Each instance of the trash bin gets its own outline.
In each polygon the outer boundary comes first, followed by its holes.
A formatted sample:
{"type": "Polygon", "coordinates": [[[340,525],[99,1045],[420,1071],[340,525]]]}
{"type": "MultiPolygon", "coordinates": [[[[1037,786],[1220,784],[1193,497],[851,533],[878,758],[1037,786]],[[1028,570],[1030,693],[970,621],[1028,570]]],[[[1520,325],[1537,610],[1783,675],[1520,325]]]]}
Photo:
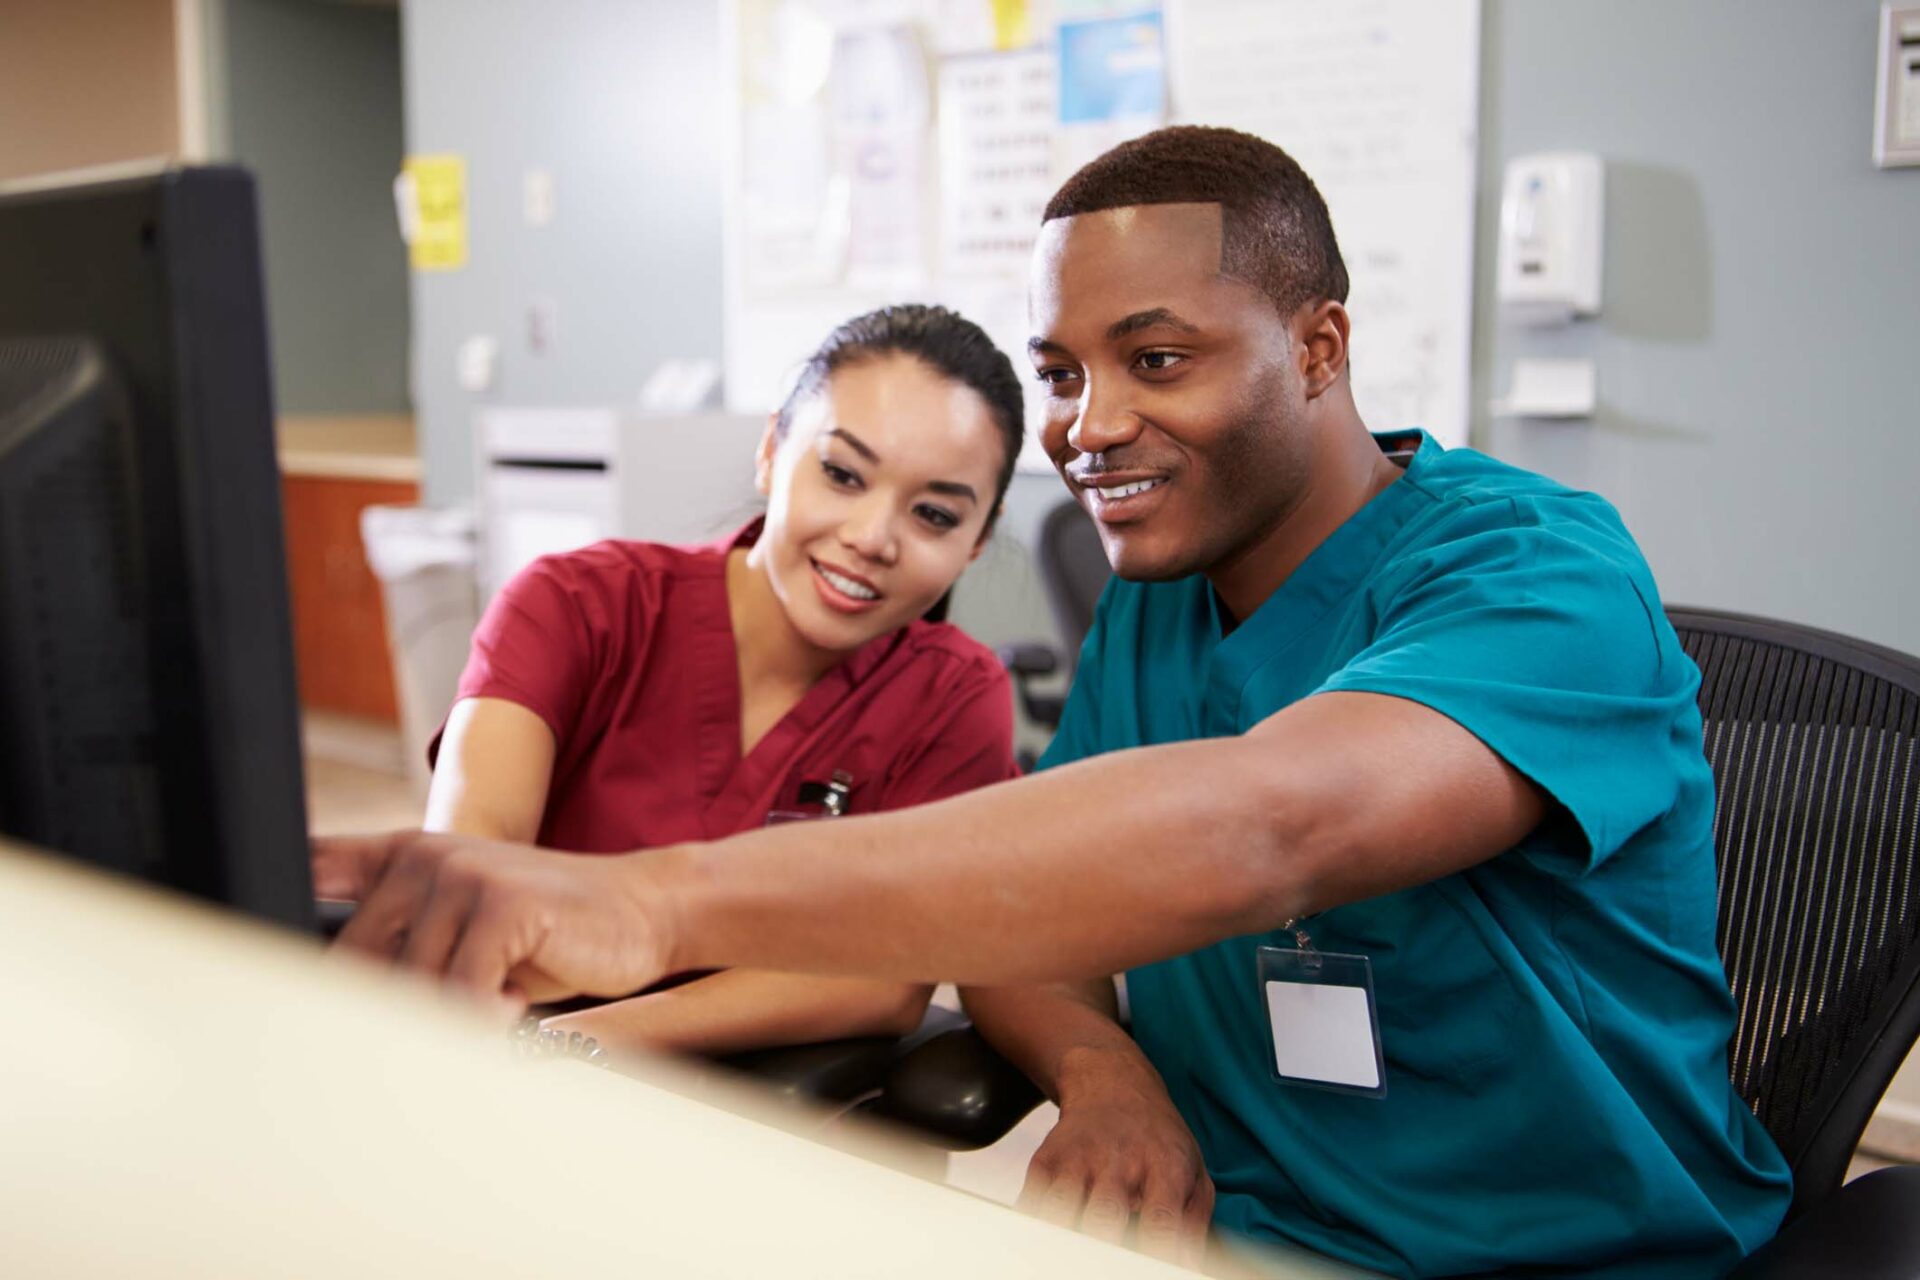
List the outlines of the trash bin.
{"type": "Polygon", "coordinates": [[[418,794],[425,795],[431,774],[425,756],[427,743],[452,704],[479,613],[475,581],[476,521],[471,510],[375,505],[361,511],[361,532],[370,567],[381,586],[406,767],[418,794]]]}

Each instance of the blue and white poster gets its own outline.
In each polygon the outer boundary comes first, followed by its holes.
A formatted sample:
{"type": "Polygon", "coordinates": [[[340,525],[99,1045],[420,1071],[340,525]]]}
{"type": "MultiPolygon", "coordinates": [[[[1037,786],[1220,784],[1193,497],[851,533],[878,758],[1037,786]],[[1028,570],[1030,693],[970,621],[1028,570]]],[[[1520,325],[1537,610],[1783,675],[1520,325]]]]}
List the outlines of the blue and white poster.
{"type": "Polygon", "coordinates": [[[1061,24],[1058,30],[1059,70],[1059,117],[1061,125],[1100,124],[1129,120],[1149,122],[1149,127],[1164,121],[1166,114],[1166,66],[1164,33],[1159,10],[1124,16],[1061,24]]]}

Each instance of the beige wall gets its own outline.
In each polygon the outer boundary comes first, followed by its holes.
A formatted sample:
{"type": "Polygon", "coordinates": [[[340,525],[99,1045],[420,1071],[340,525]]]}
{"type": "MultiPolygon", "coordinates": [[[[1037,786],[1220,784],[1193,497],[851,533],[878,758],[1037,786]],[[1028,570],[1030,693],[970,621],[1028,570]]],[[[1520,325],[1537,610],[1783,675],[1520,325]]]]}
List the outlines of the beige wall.
{"type": "Polygon", "coordinates": [[[177,96],[174,0],[0,0],[0,181],[43,172],[178,152],[179,113],[177,96]]]}

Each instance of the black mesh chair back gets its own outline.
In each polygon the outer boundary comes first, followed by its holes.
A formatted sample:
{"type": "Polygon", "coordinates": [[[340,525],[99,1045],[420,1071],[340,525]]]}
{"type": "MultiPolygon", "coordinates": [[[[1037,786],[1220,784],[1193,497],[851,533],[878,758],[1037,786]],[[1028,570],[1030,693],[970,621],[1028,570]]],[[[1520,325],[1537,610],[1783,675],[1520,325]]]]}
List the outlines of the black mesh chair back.
{"type": "Polygon", "coordinates": [[[1732,1081],[1779,1145],[1794,1171],[1793,1216],[1837,1190],[1867,1120],[1920,1030],[1920,660],[1811,628],[1731,614],[1676,608],[1668,616],[1703,675],[1699,701],[1717,793],[1715,839],[1719,865],[1719,944],[1738,1013],[1729,1059],[1732,1081]]]}
{"type": "Polygon", "coordinates": [[[1048,512],[1041,526],[1037,556],[1043,587],[1064,644],[1066,670],[1071,671],[1077,661],[1079,650],[1091,626],[1097,601],[1112,573],[1093,521],[1075,501],[1064,501],[1048,512]]]}

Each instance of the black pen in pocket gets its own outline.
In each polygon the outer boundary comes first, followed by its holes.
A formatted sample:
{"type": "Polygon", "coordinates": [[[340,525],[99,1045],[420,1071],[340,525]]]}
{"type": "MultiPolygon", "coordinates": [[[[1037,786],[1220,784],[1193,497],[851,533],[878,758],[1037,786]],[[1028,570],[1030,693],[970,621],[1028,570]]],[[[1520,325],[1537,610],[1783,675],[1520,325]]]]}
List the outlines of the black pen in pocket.
{"type": "Polygon", "coordinates": [[[853,783],[852,775],[844,770],[834,770],[827,782],[811,781],[801,782],[795,799],[801,808],[790,810],[773,810],[768,813],[765,825],[776,825],[787,822],[844,816],[846,812],[853,783]],[[818,812],[808,811],[804,806],[818,806],[818,812]]]}

